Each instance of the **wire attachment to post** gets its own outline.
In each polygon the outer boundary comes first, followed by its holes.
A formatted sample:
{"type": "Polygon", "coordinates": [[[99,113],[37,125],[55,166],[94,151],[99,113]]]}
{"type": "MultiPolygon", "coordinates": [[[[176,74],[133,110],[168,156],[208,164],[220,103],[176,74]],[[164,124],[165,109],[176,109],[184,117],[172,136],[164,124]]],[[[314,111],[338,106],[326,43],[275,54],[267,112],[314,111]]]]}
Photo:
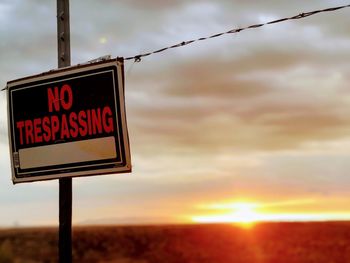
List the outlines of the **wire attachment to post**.
{"type": "MultiPolygon", "coordinates": [[[[106,61],[111,59],[111,55],[103,55],[105,56],[101,56],[95,59],[87,61],[86,65],[87,64],[89,64],[99,62],[106,61]]],[[[83,64],[85,64],[84,62],[83,64]]]]}

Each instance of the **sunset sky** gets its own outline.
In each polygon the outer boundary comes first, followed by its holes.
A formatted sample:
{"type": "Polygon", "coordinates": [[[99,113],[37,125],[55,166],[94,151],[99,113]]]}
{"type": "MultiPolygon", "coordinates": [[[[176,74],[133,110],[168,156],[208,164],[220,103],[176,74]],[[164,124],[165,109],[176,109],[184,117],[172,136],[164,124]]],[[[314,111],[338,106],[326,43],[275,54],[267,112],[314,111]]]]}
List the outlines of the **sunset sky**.
{"type": "MultiPolygon", "coordinates": [[[[132,174],[125,174],[77,178],[73,180],[73,224],[116,223],[232,222],[252,218],[258,220],[327,220],[350,219],[350,8],[338,11],[268,26],[193,44],[147,57],[137,64],[129,60],[125,65],[125,86],[127,115],[133,170],[132,174]]],[[[209,1],[169,0],[117,0],[71,0],[71,44],[72,64],[78,64],[105,55],[127,57],[169,46],[179,42],[318,9],[350,4],[346,1],[226,0],[209,1]]],[[[7,81],[57,68],[56,18],[56,1],[28,0],[0,0],[0,88],[5,87],[7,81]]],[[[0,226],[29,225],[58,225],[58,180],[12,185],[8,144],[6,92],[0,92],[0,226]]]]}

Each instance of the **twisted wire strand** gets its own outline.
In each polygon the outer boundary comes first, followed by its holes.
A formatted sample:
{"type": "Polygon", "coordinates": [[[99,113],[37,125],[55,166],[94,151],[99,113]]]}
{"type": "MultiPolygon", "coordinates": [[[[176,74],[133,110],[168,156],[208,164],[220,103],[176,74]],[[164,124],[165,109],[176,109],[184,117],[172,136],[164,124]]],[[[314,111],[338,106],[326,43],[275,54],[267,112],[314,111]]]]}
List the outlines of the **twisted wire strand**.
{"type": "Polygon", "coordinates": [[[166,47],[157,50],[128,57],[124,58],[124,60],[133,60],[136,62],[140,62],[142,58],[149,56],[154,54],[161,53],[168,50],[185,46],[193,43],[210,39],[219,37],[224,35],[231,34],[236,34],[241,32],[245,30],[258,28],[269,25],[283,22],[291,20],[296,20],[304,18],[321,13],[337,11],[338,10],[350,7],[350,4],[346,5],[335,7],[318,10],[302,13],[289,17],[282,18],[264,23],[255,24],[244,27],[236,28],[229,30],[225,32],[217,33],[209,36],[185,41],[166,47]]]}

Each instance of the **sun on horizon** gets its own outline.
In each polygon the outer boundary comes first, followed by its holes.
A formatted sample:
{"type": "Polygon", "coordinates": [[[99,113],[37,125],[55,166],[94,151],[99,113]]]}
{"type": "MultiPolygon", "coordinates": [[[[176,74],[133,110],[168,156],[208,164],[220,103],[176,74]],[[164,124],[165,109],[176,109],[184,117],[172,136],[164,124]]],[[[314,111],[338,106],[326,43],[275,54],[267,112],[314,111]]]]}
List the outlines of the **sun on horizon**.
{"type": "Polygon", "coordinates": [[[209,213],[202,215],[197,215],[191,216],[191,221],[195,223],[232,223],[246,228],[250,228],[259,222],[278,222],[311,221],[335,221],[350,220],[350,213],[342,212],[337,213],[335,212],[331,213],[323,212],[306,212],[295,210],[295,212],[284,212],[283,209],[278,210],[270,209],[277,207],[297,206],[299,204],[312,203],[312,200],[292,200],[294,201],[289,201],[270,203],[262,203],[246,201],[241,201],[200,205],[200,209],[210,210],[209,213]]]}
{"type": "Polygon", "coordinates": [[[257,203],[243,202],[237,202],[229,204],[218,204],[208,205],[207,208],[215,210],[232,210],[223,214],[216,214],[193,216],[191,221],[198,223],[234,223],[244,227],[248,228],[252,226],[260,220],[260,215],[257,211],[258,205],[257,203]]]}

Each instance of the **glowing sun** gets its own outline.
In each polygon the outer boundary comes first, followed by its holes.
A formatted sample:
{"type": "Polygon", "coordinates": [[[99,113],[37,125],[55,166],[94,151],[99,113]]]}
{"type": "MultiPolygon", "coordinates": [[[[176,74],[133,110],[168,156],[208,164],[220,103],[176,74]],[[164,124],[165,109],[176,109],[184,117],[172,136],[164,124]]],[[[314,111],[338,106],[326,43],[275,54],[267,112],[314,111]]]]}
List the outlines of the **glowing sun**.
{"type": "Polygon", "coordinates": [[[209,215],[197,216],[192,217],[192,221],[200,223],[213,223],[217,222],[226,223],[237,223],[243,226],[251,226],[255,223],[261,219],[261,215],[257,212],[258,204],[254,203],[244,202],[236,202],[229,204],[215,204],[207,206],[207,208],[217,210],[224,210],[225,212],[221,214],[213,214],[209,215]]]}

